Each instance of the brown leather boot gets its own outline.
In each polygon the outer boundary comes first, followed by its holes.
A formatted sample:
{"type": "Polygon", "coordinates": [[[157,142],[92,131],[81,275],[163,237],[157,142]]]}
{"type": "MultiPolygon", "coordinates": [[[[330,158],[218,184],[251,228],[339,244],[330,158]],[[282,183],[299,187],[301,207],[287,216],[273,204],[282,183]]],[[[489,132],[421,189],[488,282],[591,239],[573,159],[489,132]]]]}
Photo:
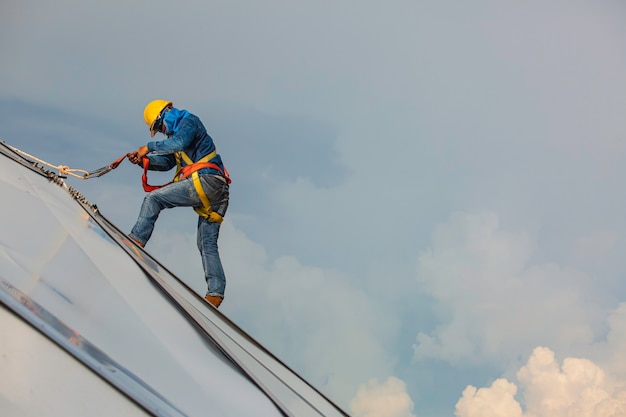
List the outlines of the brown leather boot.
{"type": "Polygon", "coordinates": [[[223,298],[218,296],[205,295],[205,300],[206,300],[216,308],[218,308],[221,303],[223,300],[223,298]]]}
{"type": "Polygon", "coordinates": [[[132,237],[130,235],[128,236],[130,240],[139,246],[143,248],[145,247],[145,244],[132,237]]]}

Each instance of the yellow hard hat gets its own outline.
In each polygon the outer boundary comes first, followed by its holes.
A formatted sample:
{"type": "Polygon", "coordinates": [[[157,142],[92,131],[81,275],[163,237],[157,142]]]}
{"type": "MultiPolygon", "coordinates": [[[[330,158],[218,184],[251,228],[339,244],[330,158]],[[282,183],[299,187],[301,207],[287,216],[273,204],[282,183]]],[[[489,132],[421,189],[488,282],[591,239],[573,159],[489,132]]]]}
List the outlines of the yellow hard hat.
{"type": "Polygon", "coordinates": [[[156,134],[155,124],[159,118],[160,114],[164,109],[173,105],[173,103],[169,101],[163,100],[154,100],[147,104],[144,110],[144,119],[146,123],[150,128],[151,138],[156,134]]]}

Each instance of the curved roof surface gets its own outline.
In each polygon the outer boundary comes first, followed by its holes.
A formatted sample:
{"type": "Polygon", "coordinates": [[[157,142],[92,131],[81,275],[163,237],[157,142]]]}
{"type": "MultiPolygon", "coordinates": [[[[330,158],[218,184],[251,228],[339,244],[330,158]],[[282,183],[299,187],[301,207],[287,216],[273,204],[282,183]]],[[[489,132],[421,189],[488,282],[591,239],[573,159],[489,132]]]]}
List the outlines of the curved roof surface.
{"type": "Polygon", "coordinates": [[[8,411],[8,415],[41,415],[40,410],[51,412],[50,406],[66,415],[113,415],[197,416],[204,415],[235,416],[347,416],[344,412],[184,284],[150,255],[135,245],[76,190],[69,186],[57,175],[34,164],[5,143],[0,142],[0,192],[3,204],[0,227],[0,330],[3,334],[0,343],[0,410],[8,411]],[[59,395],[52,398],[41,393],[53,380],[59,395]]]}

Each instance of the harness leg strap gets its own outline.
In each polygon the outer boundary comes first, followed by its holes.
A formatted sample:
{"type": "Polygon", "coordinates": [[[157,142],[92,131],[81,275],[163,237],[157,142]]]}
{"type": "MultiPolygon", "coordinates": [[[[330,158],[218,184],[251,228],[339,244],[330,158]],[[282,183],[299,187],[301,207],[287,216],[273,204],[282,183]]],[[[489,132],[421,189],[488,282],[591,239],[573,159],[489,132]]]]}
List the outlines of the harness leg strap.
{"type": "Polygon", "coordinates": [[[207,196],[202,187],[200,179],[197,171],[192,173],[192,180],[195,188],[204,207],[197,207],[193,209],[201,216],[207,218],[208,222],[222,223],[223,217],[217,212],[213,211],[209,200],[207,196]]]}

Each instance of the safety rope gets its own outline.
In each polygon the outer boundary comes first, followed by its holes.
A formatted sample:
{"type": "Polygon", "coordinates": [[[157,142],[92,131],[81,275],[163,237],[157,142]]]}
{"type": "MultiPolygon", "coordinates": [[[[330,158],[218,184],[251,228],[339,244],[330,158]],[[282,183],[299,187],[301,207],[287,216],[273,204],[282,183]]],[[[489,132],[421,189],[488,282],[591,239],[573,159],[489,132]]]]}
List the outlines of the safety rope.
{"type": "Polygon", "coordinates": [[[68,175],[84,180],[96,177],[99,177],[107,173],[118,166],[127,155],[125,155],[108,165],[93,171],[88,171],[80,169],[73,169],[65,165],[57,165],[51,164],[43,160],[5,143],[3,144],[15,152],[22,155],[31,160],[59,171],[59,176],[64,177],[68,175]]]}

